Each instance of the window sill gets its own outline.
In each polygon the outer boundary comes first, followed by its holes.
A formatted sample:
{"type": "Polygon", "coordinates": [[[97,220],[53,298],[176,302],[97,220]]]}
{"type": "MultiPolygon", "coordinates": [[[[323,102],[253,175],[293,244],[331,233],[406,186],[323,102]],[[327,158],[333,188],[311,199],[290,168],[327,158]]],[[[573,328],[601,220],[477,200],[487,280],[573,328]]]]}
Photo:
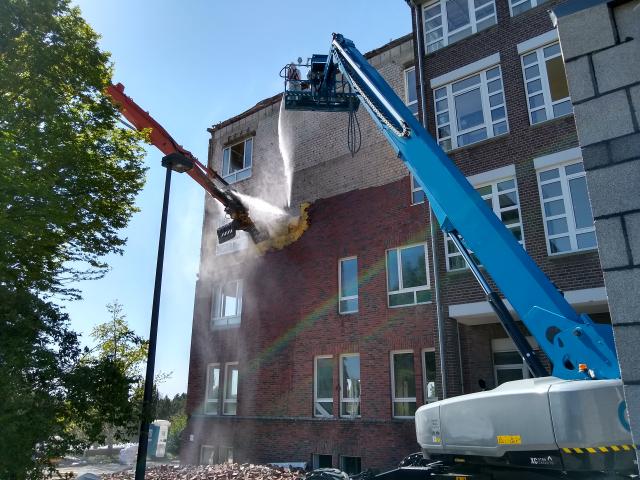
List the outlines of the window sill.
{"type": "Polygon", "coordinates": [[[214,330],[237,328],[241,325],[241,316],[234,316],[232,317],[223,317],[215,318],[211,319],[211,329],[214,330]]]}
{"type": "Polygon", "coordinates": [[[573,116],[573,110],[572,112],[561,116],[555,117],[533,124],[530,123],[530,127],[533,128],[539,127],[559,120],[569,118],[567,117],[573,116]]]}
{"type": "Polygon", "coordinates": [[[552,260],[564,260],[562,259],[573,257],[590,253],[598,252],[598,247],[593,247],[595,248],[584,249],[560,253],[548,254],[548,258],[552,260]]]}
{"type": "Polygon", "coordinates": [[[359,310],[354,310],[356,311],[340,312],[339,310],[338,314],[344,316],[351,315],[359,313],[359,310]]]}
{"type": "Polygon", "coordinates": [[[433,301],[431,300],[427,302],[422,302],[409,304],[392,306],[388,305],[389,310],[390,309],[394,309],[412,307],[423,305],[428,305],[433,303],[433,301]]]}
{"type": "Polygon", "coordinates": [[[490,137],[481,141],[455,148],[444,152],[448,155],[454,154],[474,148],[479,146],[483,146],[489,143],[503,139],[507,138],[510,133],[510,131],[496,136],[490,137]]]}

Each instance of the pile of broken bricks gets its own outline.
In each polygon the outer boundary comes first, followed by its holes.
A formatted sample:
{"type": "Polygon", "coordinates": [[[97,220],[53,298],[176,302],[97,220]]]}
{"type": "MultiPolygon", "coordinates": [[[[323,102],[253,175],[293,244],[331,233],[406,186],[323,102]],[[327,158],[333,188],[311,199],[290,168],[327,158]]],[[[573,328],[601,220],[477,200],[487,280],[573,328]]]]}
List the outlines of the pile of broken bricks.
{"type": "MultiPolygon", "coordinates": [[[[300,471],[290,471],[286,469],[261,465],[224,463],[216,465],[186,466],[160,466],[147,469],[145,476],[145,480],[301,480],[305,475],[300,471]]],[[[115,473],[100,477],[105,480],[134,480],[133,471],[125,472],[115,473]]]]}

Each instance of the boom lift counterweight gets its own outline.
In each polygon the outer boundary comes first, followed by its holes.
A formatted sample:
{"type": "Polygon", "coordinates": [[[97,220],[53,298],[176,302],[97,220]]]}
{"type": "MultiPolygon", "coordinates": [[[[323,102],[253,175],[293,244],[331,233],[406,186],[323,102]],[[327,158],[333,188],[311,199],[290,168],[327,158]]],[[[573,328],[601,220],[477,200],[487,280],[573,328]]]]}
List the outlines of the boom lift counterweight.
{"type": "Polygon", "coordinates": [[[528,471],[524,478],[627,478],[638,469],[634,466],[635,455],[625,414],[625,406],[611,325],[595,324],[586,314],[577,314],[534,262],[388,84],[349,40],[335,33],[329,55],[313,57],[325,59],[322,78],[314,81],[322,87],[305,96],[295,89],[285,89],[285,108],[297,110],[337,111],[330,99],[335,98],[338,72],[350,88],[341,90],[341,105],[359,105],[352,97],[357,97],[424,191],[442,230],[457,246],[483,290],[489,303],[536,378],[506,383],[493,390],[448,399],[419,407],[415,417],[417,438],[425,459],[416,463],[431,462],[426,469],[400,470],[380,475],[385,480],[406,480],[410,477],[487,479],[510,478],[528,471]],[[494,291],[471,255],[471,250],[550,359],[554,377],[549,377],[498,293],[494,291]],[[577,451],[595,452],[599,454],[583,457],[577,451]]]}

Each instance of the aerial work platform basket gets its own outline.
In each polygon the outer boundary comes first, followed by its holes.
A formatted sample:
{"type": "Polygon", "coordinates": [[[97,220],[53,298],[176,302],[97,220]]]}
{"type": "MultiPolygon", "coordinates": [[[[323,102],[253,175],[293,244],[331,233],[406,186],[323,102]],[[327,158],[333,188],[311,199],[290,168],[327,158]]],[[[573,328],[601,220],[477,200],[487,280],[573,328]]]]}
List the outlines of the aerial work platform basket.
{"type": "Polygon", "coordinates": [[[284,92],[285,110],[340,112],[357,111],[360,102],[356,93],[352,91],[351,86],[343,80],[340,74],[334,75],[326,75],[325,70],[328,66],[327,61],[328,55],[315,54],[304,65],[300,57],[297,63],[291,63],[284,66],[280,72],[280,76],[284,79],[284,92]],[[306,71],[306,79],[302,75],[301,70],[306,71]]]}

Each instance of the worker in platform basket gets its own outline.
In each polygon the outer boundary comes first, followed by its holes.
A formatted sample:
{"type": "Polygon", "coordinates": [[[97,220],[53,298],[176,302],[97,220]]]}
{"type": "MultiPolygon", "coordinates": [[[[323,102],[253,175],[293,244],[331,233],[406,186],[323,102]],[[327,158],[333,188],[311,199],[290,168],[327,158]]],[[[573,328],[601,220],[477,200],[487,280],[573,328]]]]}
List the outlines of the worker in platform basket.
{"type": "Polygon", "coordinates": [[[291,62],[288,66],[287,71],[287,78],[289,85],[289,91],[299,91],[301,84],[301,76],[300,71],[297,67],[295,63],[291,62]]]}

